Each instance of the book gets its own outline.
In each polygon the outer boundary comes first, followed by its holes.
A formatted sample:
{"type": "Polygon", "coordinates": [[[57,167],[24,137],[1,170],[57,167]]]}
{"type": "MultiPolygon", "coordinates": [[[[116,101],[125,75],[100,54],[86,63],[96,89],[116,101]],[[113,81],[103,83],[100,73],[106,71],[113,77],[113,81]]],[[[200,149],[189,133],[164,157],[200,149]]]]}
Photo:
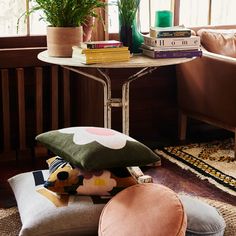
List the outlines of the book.
{"type": "Polygon", "coordinates": [[[102,55],[96,56],[94,57],[83,54],[79,54],[81,55],[73,55],[73,58],[78,58],[81,63],[86,64],[106,63],[118,62],[129,61],[130,59],[130,54],[126,55],[102,55]]]}
{"type": "MultiPolygon", "coordinates": [[[[97,49],[100,51],[96,52],[86,52],[85,54],[83,49],[79,50],[78,48],[73,48],[72,56],[73,58],[77,58],[79,59],[81,63],[88,64],[103,63],[107,63],[123,61],[129,61],[130,59],[130,54],[129,50],[117,51],[108,50],[108,51],[97,49]]],[[[91,50],[96,50],[94,49],[93,49],[91,50]]]]}
{"type": "Polygon", "coordinates": [[[144,40],[144,44],[149,46],[156,47],[181,47],[190,46],[194,46],[198,47],[201,46],[200,38],[199,36],[181,37],[160,38],[151,37],[148,35],[143,35],[144,40]]]}
{"type": "Polygon", "coordinates": [[[162,38],[179,37],[190,37],[191,35],[191,30],[182,26],[175,26],[171,27],[150,27],[150,37],[158,38],[162,38]]]}
{"type": "Polygon", "coordinates": [[[174,50],[170,51],[160,51],[154,50],[142,49],[143,53],[143,55],[145,55],[149,57],[157,59],[158,58],[184,58],[201,57],[202,55],[202,51],[200,49],[188,50],[182,50],[178,51],[174,50]]]}
{"type": "Polygon", "coordinates": [[[201,46],[180,46],[164,47],[160,46],[156,47],[154,47],[144,44],[142,44],[140,48],[143,49],[153,50],[158,51],[171,51],[176,50],[174,51],[189,50],[196,50],[201,48],[201,46]]]}
{"type": "Polygon", "coordinates": [[[90,53],[94,53],[111,52],[127,52],[129,53],[128,47],[123,47],[125,46],[119,47],[113,47],[95,49],[85,49],[78,46],[73,46],[72,49],[74,52],[86,54],[90,53]]]}
{"type": "Polygon", "coordinates": [[[86,49],[94,49],[107,48],[111,48],[122,47],[123,45],[123,43],[119,41],[115,40],[108,40],[104,41],[97,41],[85,42],[81,42],[80,47],[86,49]]]}

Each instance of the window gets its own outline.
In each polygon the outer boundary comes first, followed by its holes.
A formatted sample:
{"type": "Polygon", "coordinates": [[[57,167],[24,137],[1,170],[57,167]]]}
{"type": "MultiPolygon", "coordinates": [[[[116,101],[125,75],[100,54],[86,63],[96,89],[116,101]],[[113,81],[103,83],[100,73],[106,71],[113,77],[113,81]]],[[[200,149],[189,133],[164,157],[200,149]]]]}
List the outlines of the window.
{"type": "MultiPolygon", "coordinates": [[[[26,9],[25,1],[23,0],[1,0],[0,3],[0,22],[1,20],[0,29],[0,36],[2,37],[11,36],[15,36],[17,33],[17,20],[18,18],[26,9]]],[[[19,31],[21,35],[26,33],[25,28],[21,27],[20,27],[19,31]]]]}
{"type": "MultiPolygon", "coordinates": [[[[217,25],[236,24],[236,16],[235,12],[236,6],[236,0],[172,0],[141,0],[140,5],[139,16],[139,20],[141,32],[149,32],[149,25],[154,26],[155,16],[155,11],[160,10],[173,10],[175,4],[179,5],[179,9],[175,9],[175,14],[179,15],[179,21],[175,24],[183,24],[188,27],[196,26],[209,25],[217,25]]],[[[114,4],[118,0],[109,0],[109,3],[114,5],[109,6],[109,25],[108,27],[109,33],[118,33],[118,17],[117,8],[114,4]]]]}
{"type": "MultiPolygon", "coordinates": [[[[138,13],[139,15],[139,23],[141,31],[142,32],[147,32],[149,31],[149,27],[150,25],[154,25],[155,17],[155,11],[160,10],[171,10],[172,2],[172,0],[141,0],[140,3],[140,8],[138,13]]],[[[118,33],[119,26],[118,17],[118,10],[116,4],[117,0],[109,0],[108,3],[109,3],[108,10],[108,32],[111,33],[118,33]]]]}
{"type": "Polygon", "coordinates": [[[140,27],[142,32],[148,32],[149,30],[149,26],[154,26],[155,18],[155,12],[158,10],[172,10],[172,1],[170,0],[141,0],[140,5],[140,9],[143,9],[139,11],[140,15],[140,27]]]}
{"type": "Polygon", "coordinates": [[[214,25],[219,25],[236,24],[236,16],[235,12],[236,6],[236,1],[234,0],[180,0],[180,7],[179,11],[180,15],[179,22],[180,24],[184,24],[186,26],[193,26],[214,25]]]}
{"type": "Polygon", "coordinates": [[[213,25],[221,25],[226,24],[224,25],[231,24],[236,24],[236,16],[235,12],[236,6],[236,1],[234,0],[223,0],[225,1],[219,0],[214,0],[213,2],[212,0],[211,17],[211,22],[209,22],[213,25]]]}
{"type": "Polygon", "coordinates": [[[109,4],[108,7],[108,32],[111,33],[118,33],[119,24],[118,19],[118,10],[116,4],[117,0],[109,0],[108,3],[109,4]]]}
{"type": "Polygon", "coordinates": [[[2,37],[30,35],[34,35],[45,34],[46,31],[45,22],[41,21],[39,21],[40,16],[40,12],[35,13],[30,15],[29,24],[29,26],[23,17],[20,19],[18,33],[17,30],[17,22],[19,17],[25,12],[29,5],[28,1],[22,0],[1,0],[0,5],[0,18],[1,22],[0,27],[0,36],[2,37]]]}
{"type": "MultiPolygon", "coordinates": [[[[176,10],[175,14],[179,16],[179,23],[189,27],[190,26],[215,25],[232,24],[236,24],[236,13],[235,15],[236,4],[236,0],[141,0],[139,12],[139,24],[142,32],[148,32],[150,25],[154,25],[155,15],[155,11],[160,10],[176,10]],[[180,8],[174,8],[174,5],[178,5],[180,8]]],[[[18,34],[17,32],[17,20],[22,13],[26,10],[29,4],[29,0],[0,0],[0,18],[1,22],[0,27],[0,37],[32,35],[41,35],[46,33],[46,23],[42,21],[39,21],[40,13],[30,15],[29,21],[25,22],[23,18],[21,20],[18,34]]],[[[109,4],[108,9],[108,33],[118,33],[119,24],[118,19],[118,10],[116,4],[117,0],[107,0],[109,4]]]]}
{"type": "Polygon", "coordinates": [[[30,26],[29,31],[30,33],[28,34],[33,35],[46,34],[46,22],[42,21],[44,20],[39,20],[41,15],[44,13],[37,11],[39,12],[35,12],[35,13],[30,15],[30,20],[29,18],[30,26]]]}
{"type": "Polygon", "coordinates": [[[180,3],[180,13],[179,24],[182,24],[188,27],[188,26],[207,25],[208,23],[209,4],[209,0],[181,0],[180,3]]]}

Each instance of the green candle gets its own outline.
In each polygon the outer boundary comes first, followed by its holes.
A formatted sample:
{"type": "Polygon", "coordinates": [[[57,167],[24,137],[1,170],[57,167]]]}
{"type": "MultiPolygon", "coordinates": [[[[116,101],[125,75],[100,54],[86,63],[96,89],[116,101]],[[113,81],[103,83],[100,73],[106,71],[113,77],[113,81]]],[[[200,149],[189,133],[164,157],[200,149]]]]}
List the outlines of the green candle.
{"type": "Polygon", "coordinates": [[[173,15],[171,11],[167,10],[162,10],[164,11],[156,11],[155,14],[155,27],[171,27],[173,25],[172,21],[173,15]]]}

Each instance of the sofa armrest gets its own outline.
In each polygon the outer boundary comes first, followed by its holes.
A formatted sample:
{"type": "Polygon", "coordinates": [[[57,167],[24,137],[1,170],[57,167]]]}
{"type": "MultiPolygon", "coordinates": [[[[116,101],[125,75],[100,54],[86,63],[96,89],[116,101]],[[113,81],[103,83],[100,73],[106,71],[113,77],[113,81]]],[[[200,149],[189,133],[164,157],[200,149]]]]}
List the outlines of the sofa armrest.
{"type": "Polygon", "coordinates": [[[204,57],[213,59],[219,62],[223,62],[232,64],[236,65],[236,58],[231,57],[218,54],[210,52],[203,48],[202,50],[203,54],[202,56],[204,57]]]}
{"type": "Polygon", "coordinates": [[[177,72],[178,102],[178,108],[188,114],[194,114],[195,116],[204,117],[204,120],[208,120],[215,121],[211,123],[224,124],[219,126],[227,128],[228,130],[232,130],[236,125],[236,111],[235,107],[236,101],[236,95],[235,91],[236,85],[236,58],[221,55],[209,52],[203,49],[203,55],[201,58],[197,58],[189,62],[181,64],[176,66],[177,72]]]}

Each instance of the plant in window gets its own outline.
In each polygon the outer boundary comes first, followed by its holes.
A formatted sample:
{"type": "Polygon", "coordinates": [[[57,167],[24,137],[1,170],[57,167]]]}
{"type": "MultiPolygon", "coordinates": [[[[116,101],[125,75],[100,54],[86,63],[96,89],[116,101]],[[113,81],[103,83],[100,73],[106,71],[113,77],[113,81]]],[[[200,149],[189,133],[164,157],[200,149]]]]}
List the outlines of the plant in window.
{"type": "Polygon", "coordinates": [[[81,25],[86,22],[89,17],[99,17],[96,10],[105,6],[105,2],[102,0],[30,0],[32,3],[32,8],[28,10],[19,18],[18,23],[20,18],[24,16],[28,16],[33,13],[37,11],[41,11],[43,13],[40,18],[40,20],[44,20],[48,25],[47,30],[47,42],[49,54],[51,56],[59,56],[70,57],[72,53],[72,46],[78,44],[82,41],[83,34],[81,30],[81,25]],[[64,31],[59,33],[59,35],[55,36],[53,31],[59,31],[64,31]],[[60,48],[59,52],[54,51],[56,45],[60,48]],[[68,41],[63,45],[62,39],[64,39],[68,41]],[[65,50],[65,44],[68,44],[68,48],[67,46],[65,50]],[[69,31],[69,34],[65,33],[65,31],[69,31]],[[56,42],[52,42],[55,38],[56,42]],[[73,36],[76,39],[72,39],[73,36]],[[53,45],[53,47],[49,46],[53,45]]]}
{"type": "Polygon", "coordinates": [[[119,22],[120,26],[119,31],[120,41],[122,41],[124,45],[124,46],[128,46],[131,53],[139,53],[141,52],[140,47],[143,42],[143,37],[137,29],[136,18],[138,7],[139,9],[140,0],[118,0],[117,2],[119,17],[119,22]]]}
{"type": "Polygon", "coordinates": [[[139,7],[140,1],[141,0],[118,0],[117,3],[119,15],[119,20],[121,25],[131,26],[132,25],[134,20],[135,20],[137,11],[139,7]]]}
{"type": "Polygon", "coordinates": [[[36,11],[40,10],[45,14],[41,16],[41,19],[48,23],[50,26],[57,27],[72,27],[81,26],[85,21],[88,16],[92,16],[97,17],[95,9],[106,6],[104,2],[100,0],[29,0],[34,4],[33,7],[26,12],[26,16],[36,11]]]}

